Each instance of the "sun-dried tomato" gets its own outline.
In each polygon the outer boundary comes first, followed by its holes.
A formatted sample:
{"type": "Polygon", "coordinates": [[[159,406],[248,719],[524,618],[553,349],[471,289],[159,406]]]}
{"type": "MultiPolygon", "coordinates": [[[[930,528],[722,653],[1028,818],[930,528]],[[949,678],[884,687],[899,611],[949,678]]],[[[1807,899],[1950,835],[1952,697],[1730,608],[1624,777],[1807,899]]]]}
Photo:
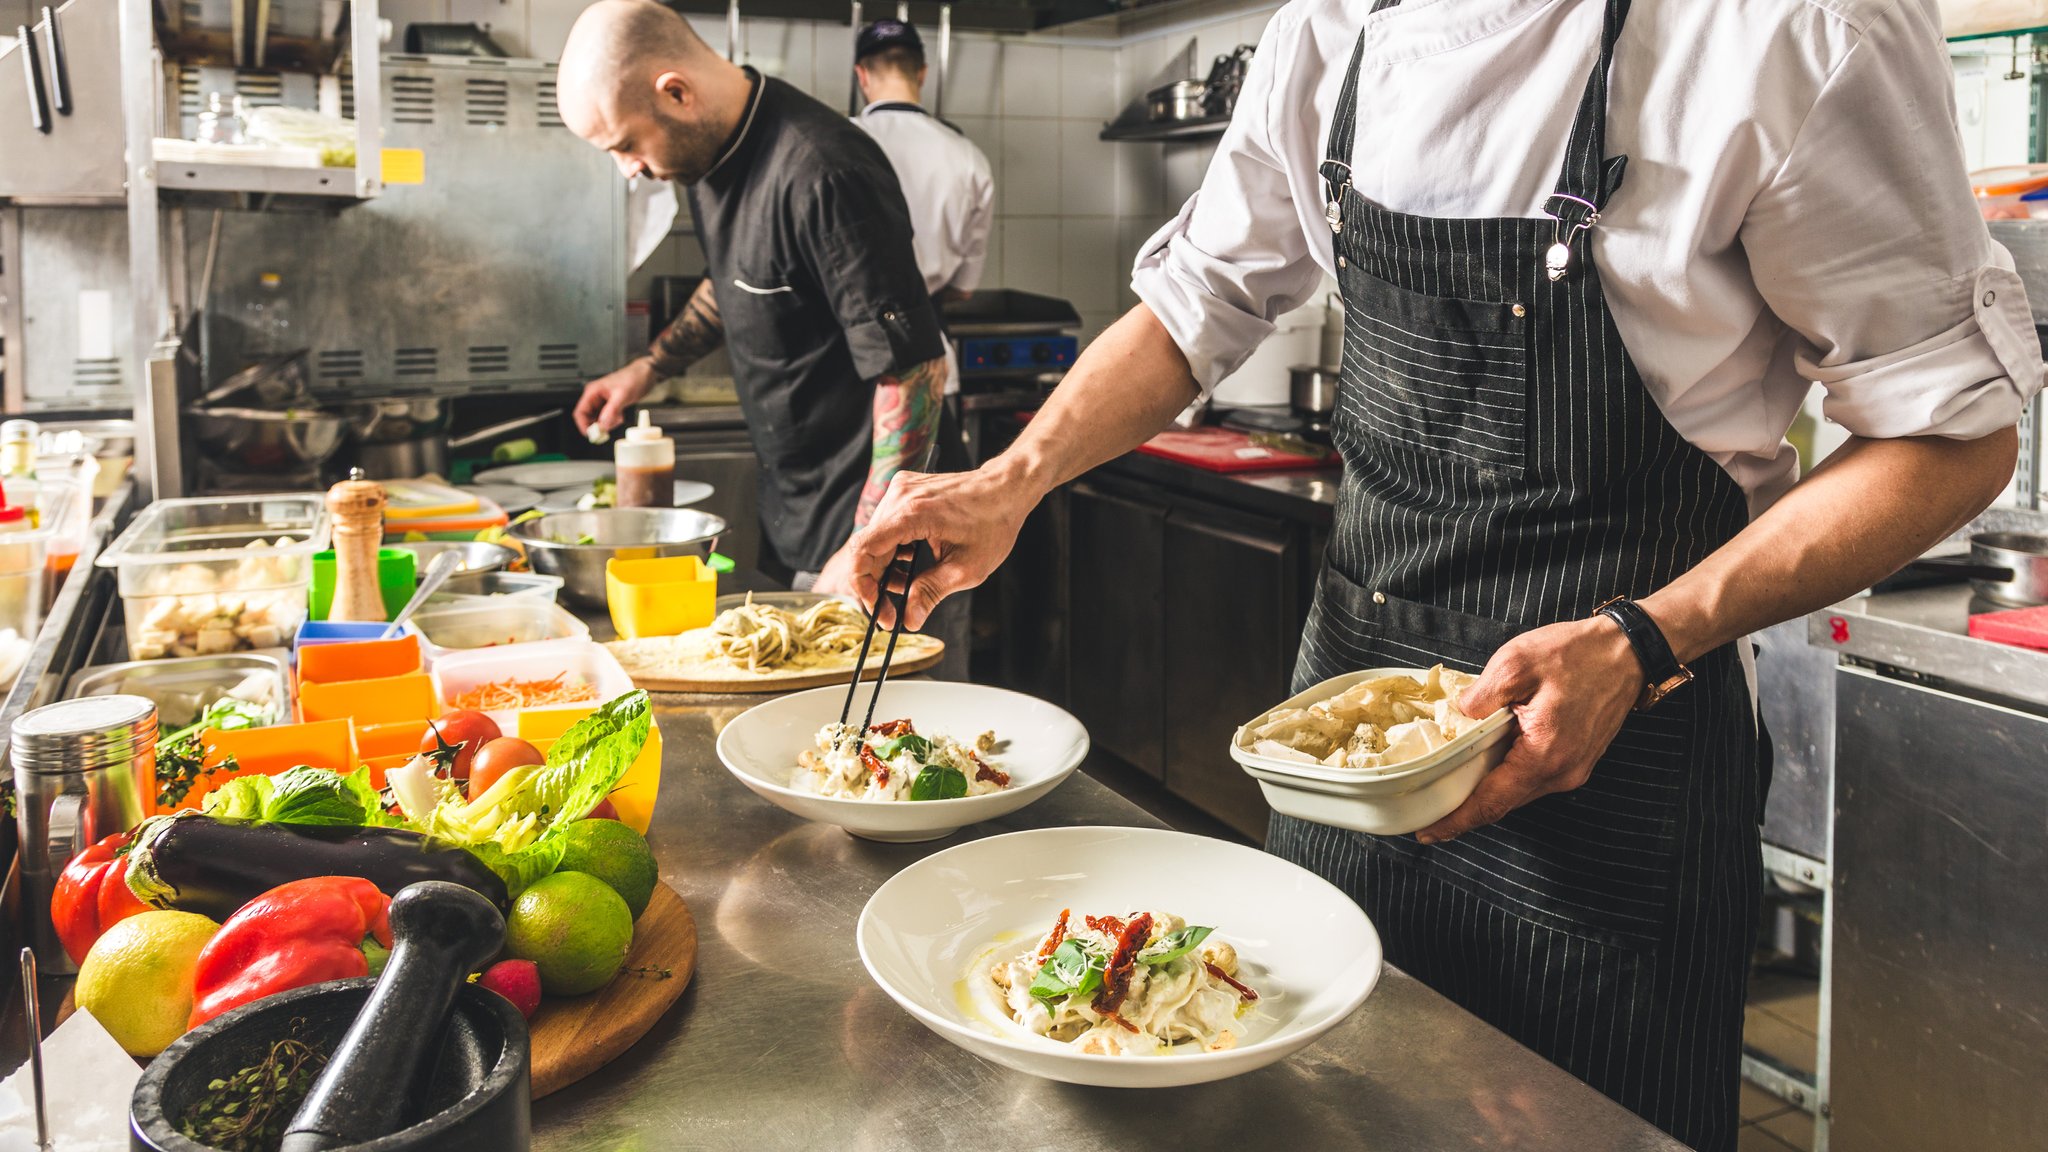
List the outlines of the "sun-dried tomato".
{"type": "Polygon", "coordinates": [[[1238,992],[1243,1000],[1248,1003],[1255,1002],[1258,998],[1257,992],[1226,974],[1219,966],[1212,962],[1204,961],[1205,968],[1211,975],[1229,985],[1238,992]]]}
{"type": "Polygon", "coordinates": [[[1007,787],[1010,783],[1011,777],[1006,773],[994,768],[983,761],[971,751],[969,757],[977,767],[976,780],[992,782],[999,787],[1007,787]]]}
{"type": "Polygon", "coordinates": [[[1054,928],[1036,957],[1042,962],[1050,957],[1065,939],[1070,915],[1070,909],[1063,909],[1054,928]]]}
{"type": "Polygon", "coordinates": [[[1137,953],[1148,941],[1152,924],[1151,913],[1140,913],[1124,926],[1119,936],[1116,947],[1104,972],[1102,988],[1092,1004],[1097,1013],[1107,1015],[1115,1013],[1128,993],[1137,953]]]}
{"type": "Polygon", "coordinates": [[[878,787],[887,787],[891,775],[888,766],[875,754],[871,748],[863,744],[860,751],[860,758],[863,765],[873,776],[878,787]]]}
{"type": "Polygon", "coordinates": [[[1090,930],[1112,936],[1118,936],[1124,931],[1125,923],[1121,919],[1113,916],[1096,917],[1092,916],[1084,916],[1084,922],[1090,930]]]}
{"type": "Polygon", "coordinates": [[[888,738],[893,738],[905,735],[915,734],[911,719],[906,718],[883,722],[869,727],[869,732],[888,738]]]}

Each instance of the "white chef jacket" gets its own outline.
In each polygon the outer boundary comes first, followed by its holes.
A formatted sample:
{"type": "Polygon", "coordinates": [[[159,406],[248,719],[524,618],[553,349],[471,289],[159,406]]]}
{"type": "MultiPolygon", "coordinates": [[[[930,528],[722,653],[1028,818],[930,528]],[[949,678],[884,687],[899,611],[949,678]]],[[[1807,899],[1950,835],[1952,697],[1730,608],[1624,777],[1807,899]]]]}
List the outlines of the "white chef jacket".
{"type": "MultiPolygon", "coordinates": [[[[1796,481],[1798,459],[1784,437],[1813,380],[1825,386],[1824,414],[1856,435],[1977,437],[2011,425],[2042,382],[2041,354],[2022,285],[1975,209],[1955,122],[1953,81],[1934,0],[1635,0],[1613,56],[1605,153],[1628,156],[1625,180],[1591,235],[1610,312],[1656,403],[1678,432],[1729,470],[1759,512],[1796,481]]],[[[1364,29],[1352,181],[1362,195],[1394,211],[1432,217],[1538,217],[1556,182],[1578,99],[1599,51],[1602,0],[1411,0],[1371,15],[1372,0],[1293,0],[1268,22],[1231,123],[1197,194],[1140,252],[1132,285],[1179,344],[1205,394],[1335,270],[1319,167],[1347,64],[1364,29]]]]}

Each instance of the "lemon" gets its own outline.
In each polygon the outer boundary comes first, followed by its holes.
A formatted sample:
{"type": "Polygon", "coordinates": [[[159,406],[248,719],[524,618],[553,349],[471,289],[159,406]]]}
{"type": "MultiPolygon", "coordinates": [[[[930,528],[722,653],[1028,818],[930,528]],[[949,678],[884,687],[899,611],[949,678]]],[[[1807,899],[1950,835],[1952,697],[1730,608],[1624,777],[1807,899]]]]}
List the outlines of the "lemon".
{"type": "Polygon", "coordinates": [[[507,944],[512,956],[536,963],[544,992],[568,997],[594,991],[610,983],[622,966],[632,943],[633,917],[624,899],[604,882],[586,873],[560,870],[528,887],[517,899],[507,920],[507,944]]]}
{"type": "Polygon", "coordinates": [[[586,873],[606,883],[622,896],[636,921],[645,910],[658,879],[658,866],[645,838],[629,826],[611,819],[583,819],[572,824],[564,834],[567,847],[558,870],[586,873]]]}
{"type": "Polygon", "coordinates": [[[134,915],[115,924],[93,944],[78,972],[74,993],[76,1006],[90,1013],[130,1055],[153,1057],[186,1032],[194,998],[194,974],[200,952],[220,926],[204,916],[186,912],[153,910],[134,915]]]}

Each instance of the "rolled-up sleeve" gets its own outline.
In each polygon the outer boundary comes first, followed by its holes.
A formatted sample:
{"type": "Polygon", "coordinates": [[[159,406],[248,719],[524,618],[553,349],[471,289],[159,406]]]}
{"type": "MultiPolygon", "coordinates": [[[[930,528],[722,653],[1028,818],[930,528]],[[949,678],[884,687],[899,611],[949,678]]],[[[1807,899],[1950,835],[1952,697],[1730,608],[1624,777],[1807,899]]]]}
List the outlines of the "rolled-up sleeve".
{"type": "Polygon", "coordinates": [[[1270,120],[1276,113],[1275,78],[1280,62],[1294,58],[1290,40],[1298,34],[1297,10],[1288,7],[1270,20],[1242,85],[1236,114],[1219,144],[1199,191],[1140,250],[1132,272],[1132,290],[1155,314],[1182,351],[1204,396],[1241,365],[1274,329],[1273,318],[1300,306],[1319,288],[1323,277],[1296,215],[1286,159],[1276,150],[1270,120]]]}
{"type": "Polygon", "coordinates": [[[1901,2],[1876,20],[1826,83],[1780,168],[1750,206],[1740,235],[1757,285],[1772,310],[1800,337],[1792,354],[1801,373],[1824,387],[1823,414],[1853,434],[1876,438],[1934,435],[1969,440],[2013,425],[2042,382],[2042,357],[2024,288],[2008,253],[1989,236],[1968,186],[1953,105],[1953,81],[1927,6],[1901,2]]]}

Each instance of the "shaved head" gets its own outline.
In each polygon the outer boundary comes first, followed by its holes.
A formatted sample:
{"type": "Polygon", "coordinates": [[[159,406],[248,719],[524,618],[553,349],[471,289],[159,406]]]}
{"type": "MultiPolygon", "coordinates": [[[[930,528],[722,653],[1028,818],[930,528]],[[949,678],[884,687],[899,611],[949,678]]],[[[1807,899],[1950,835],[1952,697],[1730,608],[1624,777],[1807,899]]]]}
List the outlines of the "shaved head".
{"type": "Polygon", "coordinates": [[[557,102],[563,121],[580,137],[611,154],[625,174],[694,183],[709,171],[744,111],[751,84],[745,73],[712,50],[683,17],[654,0],[600,0],[583,11],[572,27],[558,67],[557,102]]]}

